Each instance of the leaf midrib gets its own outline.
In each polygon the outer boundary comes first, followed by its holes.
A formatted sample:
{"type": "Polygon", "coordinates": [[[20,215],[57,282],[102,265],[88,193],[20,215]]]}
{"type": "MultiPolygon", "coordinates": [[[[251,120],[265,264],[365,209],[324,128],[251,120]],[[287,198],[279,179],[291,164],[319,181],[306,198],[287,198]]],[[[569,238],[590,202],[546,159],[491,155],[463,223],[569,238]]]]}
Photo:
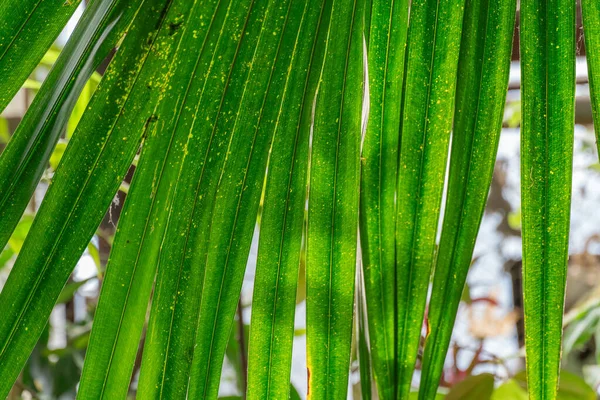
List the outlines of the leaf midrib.
{"type": "MultiPolygon", "coordinates": [[[[379,278],[380,293],[379,300],[381,309],[385,311],[385,290],[381,270],[383,267],[383,257],[382,240],[383,236],[382,227],[382,197],[383,175],[382,171],[383,159],[383,136],[385,131],[384,126],[384,122],[386,111],[385,103],[387,90],[387,79],[389,68],[389,57],[392,32],[392,24],[394,13],[394,8],[396,0],[392,0],[389,6],[390,10],[390,16],[388,22],[386,52],[384,70],[383,88],[381,98],[381,105],[382,111],[380,121],[379,159],[379,164],[378,179],[379,183],[378,188],[378,237],[380,244],[378,247],[378,254],[380,269],[380,280],[379,278]]],[[[383,337],[385,354],[389,355],[389,349],[388,336],[387,332],[389,328],[385,322],[383,324],[385,331],[383,337]]],[[[393,375],[394,365],[394,360],[386,360],[385,366],[389,376],[393,375]],[[390,361],[392,364],[390,367],[390,361]]],[[[395,182],[397,178],[397,173],[396,176],[395,182]]]]}
{"type": "MultiPolygon", "coordinates": [[[[547,305],[546,286],[547,275],[545,265],[548,259],[548,231],[549,211],[548,207],[549,177],[548,171],[549,153],[548,141],[549,133],[549,120],[550,118],[549,111],[549,51],[550,47],[549,42],[549,9],[548,4],[544,2],[546,7],[545,12],[544,31],[545,29],[545,41],[544,45],[545,49],[544,59],[545,65],[545,101],[544,105],[545,117],[544,148],[545,153],[543,166],[545,179],[543,189],[544,209],[543,228],[544,243],[542,251],[542,266],[541,273],[542,277],[541,282],[542,303],[544,308],[542,315],[543,325],[546,325],[546,309],[547,305]]],[[[544,382],[546,374],[544,372],[546,368],[546,357],[542,355],[541,364],[541,378],[540,382],[544,382]]],[[[544,336],[541,341],[541,354],[545,356],[546,348],[546,341],[544,336]]],[[[546,399],[546,392],[542,390],[542,399],[546,399]]]]}

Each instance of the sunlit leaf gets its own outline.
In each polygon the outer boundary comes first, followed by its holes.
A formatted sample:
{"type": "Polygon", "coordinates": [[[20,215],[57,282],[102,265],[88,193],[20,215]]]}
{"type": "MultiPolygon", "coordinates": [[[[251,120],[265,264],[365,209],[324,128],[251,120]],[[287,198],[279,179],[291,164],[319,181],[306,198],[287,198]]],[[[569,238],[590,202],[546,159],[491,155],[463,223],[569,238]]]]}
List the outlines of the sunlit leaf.
{"type": "MultiPolygon", "coordinates": [[[[182,138],[182,147],[174,152],[181,152],[180,166],[173,180],[166,180],[165,184],[178,183],[174,188],[172,204],[168,211],[166,233],[162,247],[140,377],[139,394],[144,397],[155,397],[163,393],[168,397],[185,396],[189,384],[199,383],[189,380],[196,336],[204,270],[203,260],[205,253],[195,247],[197,242],[205,243],[211,227],[206,223],[211,214],[219,168],[226,156],[228,136],[221,131],[219,136],[215,136],[215,127],[219,120],[221,108],[225,106],[225,91],[229,84],[245,24],[249,11],[248,3],[218,2],[207,2],[197,1],[191,12],[204,16],[213,24],[206,24],[196,35],[193,29],[185,32],[191,42],[199,38],[198,51],[190,65],[187,60],[176,72],[175,85],[183,85],[185,95],[181,100],[179,115],[173,128],[176,136],[182,138]]],[[[227,330],[220,361],[222,363],[231,330],[227,330]]],[[[239,106],[238,99],[227,99],[230,106],[239,106]]],[[[245,58],[244,69],[248,66],[245,58]]]]}
{"type": "Polygon", "coordinates": [[[436,246],[436,238],[452,120],[452,116],[464,4],[464,0],[415,0],[411,4],[407,51],[406,77],[402,115],[401,140],[397,195],[396,252],[397,343],[396,347],[398,398],[408,397],[420,342],[425,305],[436,246]]]}
{"type": "Polygon", "coordinates": [[[279,57],[283,61],[289,59],[292,67],[287,75],[279,77],[276,82],[284,91],[273,139],[260,226],[259,246],[252,307],[252,320],[250,333],[247,399],[274,399],[287,398],[289,394],[297,287],[301,255],[303,224],[305,211],[310,125],[312,117],[312,104],[319,78],[324,46],[323,40],[316,41],[317,31],[324,18],[324,2],[291,0],[282,51],[279,57]]]}
{"type": "MultiPolygon", "coordinates": [[[[162,66],[152,65],[156,72],[140,81],[140,90],[153,93],[162,103],[152,111],[151,119],[160,127],[152,132],[146,138],[122,212],[108,264],[96,314],[89,348],[87,352],[79,393],[79,398],[122,398],[127,394],[142,331],[144,325],[161,246],[173,198],[174,184],[179,174],[189,132],[176,131],[175,127],[185,105],[180,92],[187,88],[191,79],[190,72],[196,64],[197,55],[185,49],[204,41],[207,28],[201,29],[202,14],[189,14],[194,4],[186,0],[176,0],[165,11],[165,20],[156,40],[163,53],[157,61],[164,62],[162,66]],[[165,81],[169,83],[170,90],[166,90],[165,81]],[[187,19],[181,19],[181,15],[187,15],[187,19]]],[[[140,393],[145,390],[140,383],[138,389],[140,393]]]]}
{"type": "Polygon", "coordinates": [[[315,399],[340,399],[346,397],[348,382],[353,321],[360,173],[360,153],[363,86],[363,17],[365,2],[361,0],[336,0],[331,2],[329,22],[326,33],[327,40],[320,81],[315,101],[309,191],[307,253],[307,301],[306,308],[308,388],[308,397],[315,399]]]}
{"type": "MultiPolygon", "coordinates": [[[[136,12],[141,0],[130,2],[122,0],[97,0],[88,7],[72,36],[34,100],[0,158],[0,248],[3,246],[27,205],[48,163],[54,148],[66,125],[70,114],[85,83],[98,65],[103,60],[127,27],[136,12]]],[[[57,162],[61,153],[60,148],[52,161],[57,162]]]]}
{"type": "Polygon", "coordinates": [[[360,208],[360,236],[369,327],[369,334],[374,374],[381,399],[392,399],[395,395],[396,366],[395,357],[395,270],[396,266],[395,249],[396,209],[395,204],[400,137],[401,108],[408,20],[409,0],[373,0],[370,10],[370,18],[368,51],[369,87],[369,117],[362,150],[362,164],[360,208]]]}
{"type": "Polygon", "coordinates": [[[487,0],[466,0],[465,12],[458,70],[456,102],[447,198],[439,250],[436,262],[431,301],[429,305],[428,320],[430,330],[425,344],[421,378],[422,399],[428,398],[428,394],[435,392],[441,377],[458,307],[463,293],[479,227],[487,199],[498,147],[508,82],[516,8],[516,0],[491,1],[487,0]]]}
{"type": "Polygon", "coordinates": [[[562,322],[568,253],[573,146],[575,78],[575,2],[568,0],[529,0],[521,2],[520,48],[522,79],[521,175],[522,232],[523,242],[523,282],[525,341],[530,400],[551,400],[556,398],[560,365],[562,322]]]}

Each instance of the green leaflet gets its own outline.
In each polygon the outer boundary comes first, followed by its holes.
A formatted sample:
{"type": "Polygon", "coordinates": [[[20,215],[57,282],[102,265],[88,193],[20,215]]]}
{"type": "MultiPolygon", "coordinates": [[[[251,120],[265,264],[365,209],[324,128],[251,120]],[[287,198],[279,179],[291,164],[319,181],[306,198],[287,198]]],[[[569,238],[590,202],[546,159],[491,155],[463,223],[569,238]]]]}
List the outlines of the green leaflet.
{"type": "Polygon", "coordinates": [[[560,362],[562,323],[568,248],[573,146],[575,71],[575,0],[526,0],[521,3],[521,31],[522,110],[521,147],[521,179],[524,305],[528,384],[532,400],[551,400],[556,398],[560,362]]]}
{"type": "Polygon", "coordinates": [[[315,101],[312,149],[311,159],[307,238],[307,339],[308,397],[312,399],[345,399],[347,391],[353,321],[360,168],[361,117],[363,89],[363,31],[365,2],[361,0],[334,0],[326,3],[329,23],[325,26],[326,46],[320,81],[315,101]]]}
{"type": "MultiPolygon", "coordinates": [[[[234,67],[234,76],[245,78],[232,80],[227,92],[224,105],[216,131],[216,136],[230,132],[227,148],[229,154],[219,168],[212,171],[207,164],[207,173],[214,174],[219,177],[209,222],[209,237],[203,237],[196,245],[196,254],[200,255],[193,263],[205,263],[205,272],[189,394],[192,398],[217,398],[223,358],[241,288],[264,180],[269,151],[275,130],[291,103],[281,104],[282,99],[286,98],[291,68],[306,69],[308,65],[290,60],[301,41],[310,38],[310,28],[303,37],[298,35],[298,27],[302,20],[303,2],[276,1],[254,1],[249,18],[245,36],[240,46],[237,63],[234,67]],[[230,99],[237,99],[230,106],[230,99]]],[[[218,153],[218,144],[209,151],[218,153]]],[[[316,5],[312,3],[311,8],[314,14],[316,5]]],[[[209,181],[213,179],[207,174],[209,181]]]]}
{"type": "Polygon", "coordinates": [[[152,117],[154,105],[160,94],[160,90],[149,90],[146,84],[161,75],[170,44],[164,39],[157,48],[156,34],[164,20],[164,15],[171,1],[147,0],[137,16],[121,48],[106,74],[65,153],[20,254],[0,296],[0,307],[3,311],[3,323],[0,327],[0,390],[0,397],[6,396],[42,332],[52,308],[71,272],[102,218],[129,167],[138,148],[142,134],[151,130],[156,124],[152,117]]]}
{"type": "Polygon", "coordinates": [[[459,60],[456,97],[456,105],[449,176],[449,182],[441,240],[436,262],[433,286],[428,315],[429,328],[422,365],[420,399],[430,399],[435,395],[442,372],[460,299],[463,291],[492,177],[502,123],[510,66],[516,7],[516,1],[466,0],[462,39],[459,60]]]}
{"type": "Polygon", "coordinates": [[[373,0],[371,10],[368,55],[370,112],[362,152],[362,166],[360,212],[360,234],[369,326],[369,334],[374,373],[380,397],[385,400],[395,398],[396,363],[395,358],[395,328],[396,324],[395,295],[395,270],[396,266],[395,249],[396,210],[395,203],[399,149],[402,91],[404,78],[405,48],[407,36],[409,0],[373,0]]]}
{"type": "Polygon", "coordinates": [[[454,96],[464,5],[464,0],[414,0],[411,5],[410,24],[408,36],[406,75],[402,121],[402,135],[398,178],[396,239],[397,332],[397,398],[404,399],[408,396],[419,346],[426,300],[436,244],[436,238],[451,127],[454,96]]]}
{"type": "Polygon", "coordinates": [[[27,205],[47,165],[54,148],[68,121],[71,113],[81,91],[96,68],[114,46],[136,13],[141,0],[130,2],[119,0],[94,0],[86,10],[65,48],[35,98],[0,158],[0,248],[4,247],[27,205]]]}
{"type": "MultiPolygon", "coordinates": [[[[597,87],[600,76],[600,3],[593,0],[582,0],[581,4],[583,21],[586,53],[586,57],[588,65],[588,75],[590,88],[592,108],[594,120],[594,125],[597,138],[600,137],[600,94],[597,87]]],[[[596,143],[600,147],[600,138],[596,143]]]]}
{"type": "Polygon", "coordinates": [[[264,204],[261,217],[258,256],[254,287],[249,347],[248,384],[247,399],[287,399],[290,394],[290,379],[295,307],[305,206],[308,160],[308,143],[312,112],[312,104],[320,71],[311,65],[321,66],[324,47],[323,41],[316,42],[316,35],[323,16],[323,1],[292,0],[288,20],[279,58],[281,63],[293,63],[289,73],[281,76],[273,83],[283,87],[284,93],[277,119],[269,163],[264,204]]]}
{"type": "MultiPolygon", "coordinates": [[[[191,263],[194,256],[198,256],[195,246],[198,236],[208,231],[205,219],[211,215],[212,207],[205,202],[210,199],[206,193],[200,193],[200,189],[207,190],[208,186],[204,172],[210,173],[212,192],[219,177],[213,168],[205,167],[208,162],[222,162],[227,152],[223,147],[226,134],[215,137],[214,130],[225,99],[225,91],[233,74],[231,66],[235,61],[239,45],[239,40],[243,35],[249,11],[248,2],[239,3],[228,1],[207,3],[200,1],[194,3],[193,12],[215,11],[207,23],[207,36],[198,55],[182,105],[181,114],[174,127],[176,135],[184,138],[182,161],[176,177],[172,182],[175,186],[172,205],[168,211],[166,233],[163,242],[142,364],[138,394],[144,398],[184,398],[187,391],[197,325],[204,269],[191,263]],[[210,153],[212,141],[220,142],[216,147],[222,151],[210,153]]],[[[180,79],[184,79],[186,75],[184,70],[177,73],[180,79]]],[[[189,31],[194,38],[195,32],[189,31]]]]}
{"type": "Polygon", "coordinates": [[[197,58],[189,49],[202,47],[209,25],[202,26],[204,19],[210,19],[213,6],[196,7],[196,13],[190,13],[193,3],[186,0],[177,0],[172,4],[166,19],[173,22],[165,25],[159,34],[158,41],[172,41],[170,63],[162,78],[169,77],[170,89],[163,94],[161,104],[154,114],[154,119],[160,122],[161,130],[147,137],[120,219],[99,300],[78,394],[81,399],[126,398],[140,338],[144,324],[161,245],[177,179],[188,133],[174,130],[185,103],[182,93],[186,93],[197,58]]]}
{"type": "Polygon", "coordinates": [[[0,113],[6,107],[57,37],[79,4],[82,0],[3,0],[0,4],[0,63],[0,113]]]}

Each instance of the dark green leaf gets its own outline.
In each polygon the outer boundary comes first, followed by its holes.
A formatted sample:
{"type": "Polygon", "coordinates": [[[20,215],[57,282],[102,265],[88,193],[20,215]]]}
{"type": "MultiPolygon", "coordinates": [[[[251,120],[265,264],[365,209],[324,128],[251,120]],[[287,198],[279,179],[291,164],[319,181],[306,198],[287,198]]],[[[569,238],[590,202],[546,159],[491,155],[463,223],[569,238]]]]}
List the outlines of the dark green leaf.
{"type": "Polygon", "coordinates": [[[12,258],[15,254],[13,250],[9,247],[8,247],[1,251],[0,254],[0,270],[2,270],[12,258]]]}
{"type": "MultiPolygon", "coordinates": [[[[160,80],[170,77],[170,89],[162,94],[162,104],[155,110],[153,118],[161,123],[160,132],[147,138],[121,215],[95,318],[90,347],[87,353],[79,394],[81,398],[123,398],[127,394],[139,341],[146,318],[147,309],[166,227],[170,214],[176,212],[172,207],[175,188],[181,172],[182,159],[186,156],[186,144],[189,140],[189,130],[178,128],[186,106],[190,104],[187,97],[194,93],[198,86],[190,86],[198,63],[198,54],[189,49],[202,49],[210,26],[203,21],[211,19],[215,9],[215,2],[178,0],[173,3],[166,17],[168,22],[160,33],[158,41],[173,42],[170,55],[162,76],[147,82],[146,90],[161,91],[160,80]]],[[[141,382],[138,391],[146,394],[148,389],[141,382]]],[[[162,371],[162,364],[157,361],[155,365],[156,371],[162,371]]],[[[147,343],[155,339],[152,335],[148,334],[147,343]]]]}
{"type": "MultiPolygon", "coordinates": [[[[215,131],[221,109],[224,105],[225,91],[233,74],[232,70],[249,11],[248,2],[199,2],[195,3],[193,13],[208,13],[211,23],[206,25],[206,36],[201,46],[195,45],[200,51],[193,60],[191,74],[185,70],[190,66],[183,66],[176,73],[176,85],[186,82],[181,113],[174,126],[176,136],[184,138],[181,164],[175,182],[172,204],[168,212],[166,234],[163,242],[140,376],[139,395],[145,398],[161,397],[176,398],[186,395],[193,355],[204,272],[204,265],[198,262],[203,256],[195,246],[198,241],[204,244],[207,238],[214,194],[219,177],[218,172],[226,156],[228,135],[222,131],[217,137],[215,131]]],[[[237,105],[237,99],[227,99],[230,106],[237,105]]],[[[191,41],[195,36],[193,31],[189,31],[191,41]]],[[[227,331],[225,346],[231,332],[227,331]]],[[[223,347],[221,363],[225,352],[223,347]]]]}
{"type": "Polygon", "coordinates": [[[95,69],[117,42],[139,7],[141,0],[129,2],[122,0],[95,0],[87,9],[53,68],[0,158],[0,247],[4,246],[33,193],[49,161],[56,143],[63,132],[80,92],[95,69]]]}
{"type": "MultiPolygon", "coordinates": [[[[600,2],[593,0],[582,0],[581,3],[585,43],[586,56],[588,67],[588,74],[592,107],[596,136],[600,138],[600,90],[597,86],[600,80],[600,2]]],[[[600,140],[597,140],[597,145],[600,146],[600,140]]]]}
{"type": "MultiPolygon", "coordinates": [[[[282,99],[286,99],[291,68],[306,69],[310,57],[304,57],[302,63],[295,64],[293,56],[301,41],[311,37],[316,15],[310,15],[311,21],[304,37],[298,36],[298,27],[304,16],[304,2],[288,2],[255,1],[252,5],[244,38],[241,42],[232,80],[227,90],[222,111],[214,131],[215,141],[209,150],[209,158],[200,191],[199,214],[201,231],[208,232],[195,245],[193,263],[205,267],[202,296],[189,393],[190,397],[213,398],[217,394],[226,339],[231,327],[242,284],[264,180],[269,151],[274,133],[280,120],[287,117],[282,110],[290,103],[282,104],[282,99]],[[223,158],[219,149],[223,139],[228,141],[227,151],[234,156],[223,158]]],[[[286,377],[286,392],[289,386],[289,377],[286,377]]]]}

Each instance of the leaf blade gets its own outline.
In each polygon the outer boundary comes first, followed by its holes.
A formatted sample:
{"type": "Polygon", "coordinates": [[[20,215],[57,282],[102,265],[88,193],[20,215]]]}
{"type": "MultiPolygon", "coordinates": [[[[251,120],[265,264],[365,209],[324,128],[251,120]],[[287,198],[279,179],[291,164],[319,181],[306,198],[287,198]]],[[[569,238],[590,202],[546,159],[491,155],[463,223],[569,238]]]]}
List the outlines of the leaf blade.
{"type": "Polygon", "coordinates": [[[568,250],[574,119],[575,61],[575,3],[560,0],[542,1],[522,2],[521,9],[521,59],[522,81],[521,180],[523,255],[523,273],[526,358],[530,396],[531,400],[556,398],[560,363],[562,321],[568,250]]]}
{"type": "MultiPolygon", "coordinates": [[[[581,3],[587,64],[588,66],[588,74],[590,89],[590,93],[594,122],[594,126],[597,137],[600,135],[600,94],[597,86],[600,79],[600,7],[598,3],[590,0],[583,0],[581,3]]],[[[600,145],[600,141],[597,140],[597,145],[600,145]]]]}
{"type": "Polygon", "coordinates": [[[426,341],[421,374],[420,395],[423,400],[435,394],[442,373],[456,315],[466,280],[481,219],[486,203],[493,172],[501,128],[509,75],[516,7],[516,2],[512,0],[491,3],[486,0],[466,0],[465,12],[457,82],[456,105],[451,154],[448,189],[440,246],[435,268],[434,280],[428,314],[429,331],[426,341]]]}
{"type": "MultiPolygon", "coordinates": [[[[299,48],[294,54],[293,67],[286,80],[285,98],[282,103],[278,125],[275,131],[268,169],[263,210],[261,217],[258,256],[255,278],[249,348],[248,383],[247,399],[277,399],[289,397],[295,306],[305,207],[309,148],[308,143],[311,118],[312,97],[318,83],[318,72],[311,66],[320,65],[319,60],[322,56],[322,44],[315,40],[323,15],[323,1],[304,2],[302,22],[297,35],[305,40],[307,44],[295,43],[299,48]],[[293,82],[303,82],[303,85],[293,85],[293,82]]],[[[302,2],[292,0],[290,16],[298,15],[302,2]]]]}
{"type": "Polygon", "coordinates": [[[100,0],[92,3],[86,10],[74,32],[36,96],[0,158],[0,248],[4,247],[27,205],[50,159],[53,150],[66,125],[77,98],[96,68],[116,43],[137,11],[138,1],[130,3],[118,0],[100,0]]]}
{"type": "Polygon", "coordinates": [[[82,0],[75,0],[68,2],[61,0],[7,0],[0,3],[0,13],[3,17],[0,23],[0,75],[2,79],[0,83],[0,113],[5,108],[50,47],[82,0]]]}
{"type": "Polygon", "coordinates": [[[464,5],[464,0],[417,0],[411,4],[409,28],[400,156],[397,195],[396,248],[397,322],[397,398],[406,398],[409,394],[413,372],[419,347],[427,294],[432,266],[435,260],[436,238],[446,166],[451,125],[464,5]]]}
{"type": "Polygon", "coordinates": [[[176,42],[164,77],[169,76],[170,89],[164,93],[160,106],[154,114],[154,118],[163,122],[160,133],[147,136],[120,219],[99,300],[78,394],[79,398],[124,398],[127,394],[140,338],[144,324],[167,222],[167,218],[173,203],[174,185],[180,170],[187,134],[174,128],[185,104],[181,95],[188,87],[191,78],[187,76],[195,64],[194,53],[187,51],[197,43],[189,44],[190,40],[203,42],[208,27],[201,28],[204,15],[193,14],[189,11],[195,3],[175,1],[167,14],[167,19],[172,21],[168,27],[159,33],[159,40],[171,40],[176,42]],[[180,28],[173,29],[174,24],[179,24],[180,28]],[[181,19],[182,14],[188,17],[181,19]]]}
{"type": "Polygon", "coordinates": [[[130,31],[128,36],[93,99],[90,107],[98,112],[86,112],[78,130],[71,141],[14,267],[0,295],[0,307],[6,311],[6,323],[0,326],[0,375],[4,377],[0,383],[0,397],[7,394],[28,357],[44,327],[52,308],[80,255],[84,250],[110,203],[134,157],[144,131],[153,127],[147,114],[152,111],[153,104],[145,86],[136,84],[140,78],[148,78],[147,70],[141,75],[148,58],[161,69],[163,52],[151,52],[159,28],[165,19],[161,11],[166,6],[163,0],[150,0],[137,16],[138,23],[130,31]],[[133,88],[136,88],[134,106],[123,113],[126,102],[122,98],[131,99],[133,88]]]}
{"type": "MultiPolygon", "coordinates": [[[[225,98],[240,99],[232,110],[226,103],[221,115],[232,115],[232,120],[222,119],[215,133],[231,132],[228,145],[229,156],[217,167],[216,172],[220,177],[214,193],[201,188],[201,194],[207,193],[212,214],[208,221],[209,235],[196,245],[195,254],[201,255],[194,262],[205,264],[204,279],[193,362],[191,373],[192,379],[189,395],[193,397],[217,397],[223,357],[242,283],[264,181],[264,176],[274,131],[283,116],[282,99],[287,98],[285,81],[289,81],[289,71],[293,68],[305,69],[306,65],[290,63],[291,50],[297,46],[299,39],[297,25],[302,19],[303,2],[287,2],[256,1],[252,6],[244,39],[241,43],[239,57],[235,62],[251,64],[248,70],[240,66],[242,72],[233,74],[241,79],[232,80],[225,98]]],[[[212,180],[207,169],[207,181],[212,180]]],[[[218,147],[209,150],[214,153],[218,147]]]]}
{"type": "Polygon", "coordinates": [[[352,331],[358,218],[360,171],[360,152],[363,80],[363,31],[365,2],[348,0],[328,3],[329,22],[326,31],[327,42],[321,73],[321,82],[317,90],[314,107],[314,119],[310,174],[307,245],[307,366],[309,373],[308,398],[325,399],[345,398],[347,391],[352,331]]]}
{"type": "MultiPolygon", "coordinates": [[[[140,381],[141,395],[145,397],[181,396],[195,389],[188,384],[198,326],[198,316],[205,272],[203,262],[207,249],[208,231],[221,169],[227,153],[219,149],[227,146],[231,134],[225,130],[218,130],[222,123],[220,119],[227,120],[239,104],[239,99],[226,95],[232,80],[244,84],[248,66],[248,58],[238,62],[241,37],[245,37],[245,31],[251,8],[251,2],[234,3],[228,1],[218,5],[218,16],[196,74],[204,78],[196,79],[198,87],[193,89],[187,106],[191,111],[186,114],[177,128],[183,131],[188,138],[186,145],[186,155],[183,161],[174,200],[174,212],[170,214],[164,245],[165,251],[161,256],[158,278],[149,327],[149,334],[144,351],[140,381]]],[[[193,379],[189,384],[195,385],[193,379]]]]}
{"type": "Polygon", "coordinates": [[[384,399],[395,398],[396,363],[395,358],[395,233],[396,209],[395,205],[399,152],[402,97],[406,42],[407,38],[409,2],[405,0],[393,1],[373,0],[372,5],[369,32],[368,62],[369,76],[369,117],[362,152],[360,216],[360,233],[370,340],[373,369],[379,395],[384,399]]]}

